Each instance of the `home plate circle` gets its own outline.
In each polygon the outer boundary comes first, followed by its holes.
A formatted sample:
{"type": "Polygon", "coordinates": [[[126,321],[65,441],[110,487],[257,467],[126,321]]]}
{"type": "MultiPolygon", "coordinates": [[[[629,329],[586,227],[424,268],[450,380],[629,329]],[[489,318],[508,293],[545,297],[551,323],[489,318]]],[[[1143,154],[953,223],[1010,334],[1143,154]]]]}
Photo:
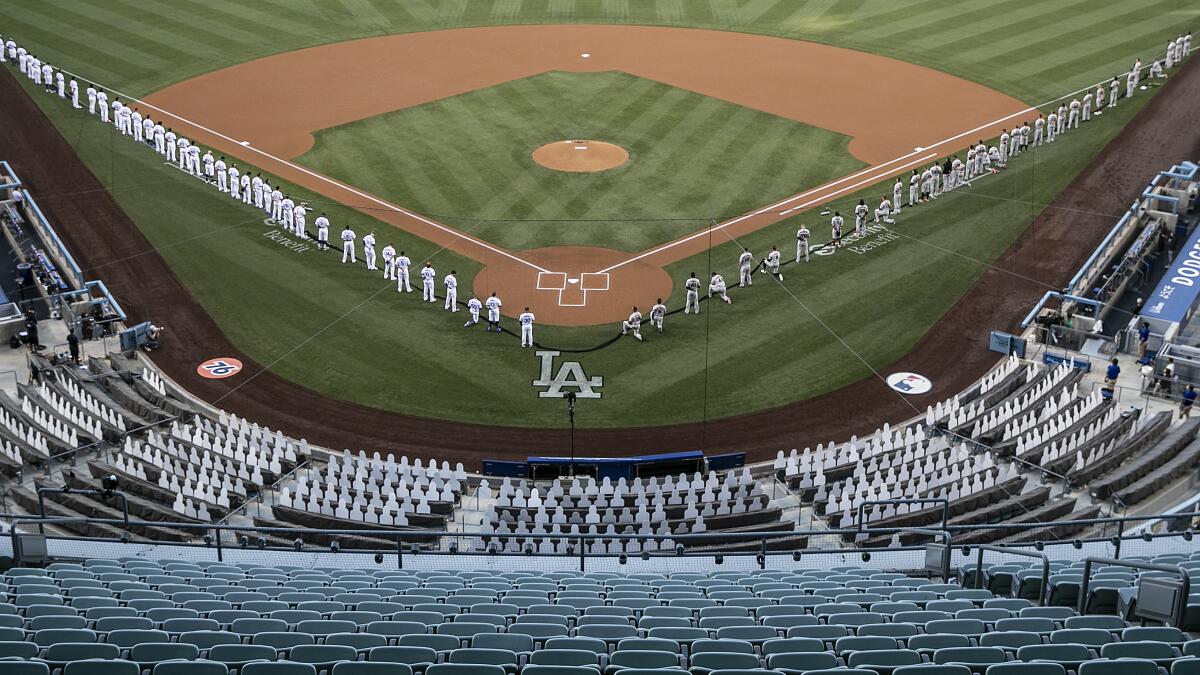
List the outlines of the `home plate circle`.
{"type": "Polygon", "coordinates": [[[242,362],[238,359],[227,357],[220,357],[207,360],[198,365],[196,369],[197,374],[206,379],[224,379],[235,375],[242,370],[243,366],[242,362]]]}
{"type": "Polygon", "coordinates": [[[932,382],[925,376],[909,372],[900,372],[889,375],[886,379],[888,386],[900,393],[908,395],[919,395],[927,393],[932,389],[932,382]]]}

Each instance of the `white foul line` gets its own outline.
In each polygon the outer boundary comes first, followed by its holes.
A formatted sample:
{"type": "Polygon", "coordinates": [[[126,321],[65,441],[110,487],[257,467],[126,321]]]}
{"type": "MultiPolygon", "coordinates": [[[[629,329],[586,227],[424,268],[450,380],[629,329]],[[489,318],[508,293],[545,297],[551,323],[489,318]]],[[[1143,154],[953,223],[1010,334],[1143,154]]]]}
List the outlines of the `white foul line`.
{"type": "Polygon", "coordinates": [[[422,222],[457,238],[461,238],[489,251],[504,256],[541,272],[550,271],[506,251],[454,229],[397,206],[323,175],[312,171],[237,140],[140,99],[128,95],[113,88],[101,85],[64,69],[61,71],[77,79],[98,85],[128,100],[133,101],[220,138],[252,151],[307,175],[345,190],[385,208],[422,222]]]}
{"type": "MultiPolygon", "coordinates": [[[[752,217],[764,214],[797,200],[825,190],[868,173],[874,172],[897,162],[901,162],[918,154],[965,137],[1015,118],[1022,116],[1063,100],[1091,91],[1092,85],[1083,88],[1035,106],[1028,107],[991,122],[986,123],[901,156],[882,164],[871,166],[837,180],[796,195],[707,229],[665,244],[603,269],[600,272],[608,272],[630,263],[665,251],[716,231],[722,230],[752,217]]],[[[818,198],[779,213],[784,215],[806,208],[825,198],[818,198]]],[[[899,168],[899,171],[939,155],[934,153],[914,162],[910,162],[899,168]]],[[[855,183],[850,189],[880,179],[876,177],[855,183]]],[[[846,192],[846,187],[824,197],[830,197],[846,192]]]]}

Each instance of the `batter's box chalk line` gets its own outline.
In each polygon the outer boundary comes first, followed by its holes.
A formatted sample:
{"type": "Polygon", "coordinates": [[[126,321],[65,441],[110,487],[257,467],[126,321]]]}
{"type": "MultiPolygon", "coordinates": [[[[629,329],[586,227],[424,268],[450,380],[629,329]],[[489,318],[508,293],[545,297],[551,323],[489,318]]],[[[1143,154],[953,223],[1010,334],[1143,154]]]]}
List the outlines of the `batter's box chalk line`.
{"type": "Polygon", "coordinates": [[[568,278],[567,273],[555,272],[539,272],[536,289],[543,291],[558,292],[557,304],[561,307],[585,307],[587,303],[587,296],[589,292],[607,292],[610,288],[610,278],[608,272],[582,273],[578,278],[574,277],[568,278]],[[572,294],[577,294],[581,296],[581,302],[566,302],[563,293],[572,289],[568,287],[577,285],[579,290],[572,294]]]}

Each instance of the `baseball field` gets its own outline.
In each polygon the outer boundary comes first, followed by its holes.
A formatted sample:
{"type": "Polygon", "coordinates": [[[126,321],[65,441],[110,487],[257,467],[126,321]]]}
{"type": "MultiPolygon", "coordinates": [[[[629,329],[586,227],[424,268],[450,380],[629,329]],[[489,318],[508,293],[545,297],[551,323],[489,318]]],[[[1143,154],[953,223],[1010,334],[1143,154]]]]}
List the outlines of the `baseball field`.
{"type": "MultiPolygon", "coordinates": [[[[1171,94],[1178,69],[1056,141],[1012,158],[1005,169],[911,209],[845,246],[784,267],[782,280],[756,273],[751,288],[731,288],[732,305],[704,300],[700,315],[682,315],[685,278],[719,273],[736,287],[738,254],[746,247],[760,260],[776,245],[790,262],[801,223],[812,229],[814,250],[830,242],[830,211],[849,215],[861,198],[874,210],[899,175],[907,197],[909,172],[956,155],[1126,72],[1137,58],[1148,64],[1200,16],[1198,5],[1134,0],[967,0],[963,2],[879,0],[311,0],[304,2],[68,0],[0,5],[0,35],[18,40],[44,61],[95,83],[247,170],[257,171],[331,221],[404,250],[418,266],[429,260],[440,277],[455,270],[460,302],[496,291],[504,301],[503,334],[463,328],[467,312],[449,313],[356,264],[285,234],[259,210],[221,194],[105,124],[17,76],[36,104],[133,223],[146,244],[121,257],[77,250],[90,276],[106,279],[134,316],[182,328],[193,304],[211,319],[234,352],[181,329],[156,358],[185,385],[237,411],[239,398],[271,382],[295,387],[295,418],[313,420],[313,439],[340,401],[380,416],[535,429],[563,427],[563,400],[538,396],[543,359],[518,346],[516,315],[531,306],[537,344],[603,381],[600,398],[580,401],[577,422],[582,430],[705,424],[838,395],[850,428],[873,428],[874,401],[897,396],[879,381],[922,342],[949,338],[941,321],[991,269],[1007,282],[1057,289],[1068,270],[1002,256],[1021,238],[1086,256],[1095,238],[1066,239],[1030,226],[1141,112],[1171,94]],[[566,171],[535,161],[534,150],[562,143],[567,163],[581,139],[612,143],[628,158],[605,170],[566,171]],[[157,283],[117,272],[143,256],[160,257],[187,293],[176,300],[178,318],[149,299],[157,283]],[[643,324],[644,343],[618,334],[633,305],[646,312],[659,296],[670,310],[662,334],[643,324]],[[218,382],[188,378],[201,359],[223,356],[243,358],[244,372],[218,382]]],[[[927,369],[934,391],[905,404],[913,413],[979,375],[950,358],[927,369]]],[[[974,316],[990,328],[1009,329],[1020,316],[1000,304],[974,316]]],[[[80,194],[36,191],[49,211],[80,194]]],[[[1096,208],[1089,216],[1100,224],[1115,222],[1121,210],[1096,208]]],[[[75,242],[122,234],[115,230],[69,233],[75,242]]],[[[985,348],[986,330],[963,338],[985,348]]]]}

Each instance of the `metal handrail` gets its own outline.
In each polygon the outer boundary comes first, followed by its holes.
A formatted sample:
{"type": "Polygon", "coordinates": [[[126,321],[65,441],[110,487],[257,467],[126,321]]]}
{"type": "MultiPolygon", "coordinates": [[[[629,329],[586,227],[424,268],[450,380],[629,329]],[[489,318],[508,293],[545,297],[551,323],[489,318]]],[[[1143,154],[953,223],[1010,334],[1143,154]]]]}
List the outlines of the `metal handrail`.
{"type": "Polygon", "coordinates": [[[1028,557],[1041,560],[1043,568],[1038,602],[1038,606],[1044,606],[1048,595],[1048,581],[1050,570],[1050,561],[1046,555],[1017,549],[1011,549],[993,545],[981,544],[977,546],[977,555],[975,571],[975,581],[977,590],[983,588],[982,566],[983,560],[983,554],[985,550],[1018,556],[1028,557]]]}
{"type": "Polygon", "coordinates": [[[1108,565],[1129,567],[1135,569],[1151,571],[1159,571],[1178,574],[1182,580],[1180,598],[1175,609],[1175,626],[1182,630],[1184,625],[1185,614],[1188,603],[1188,597],[1190,593],[1191,579],[1187,570],[1179,565],[1169,565],[1102,557],[1089,557],[1084,560],[1083,577],[1080,584],[1077,609],[1081,616],[1086,606],[1092,563],[1108,565]]]}

